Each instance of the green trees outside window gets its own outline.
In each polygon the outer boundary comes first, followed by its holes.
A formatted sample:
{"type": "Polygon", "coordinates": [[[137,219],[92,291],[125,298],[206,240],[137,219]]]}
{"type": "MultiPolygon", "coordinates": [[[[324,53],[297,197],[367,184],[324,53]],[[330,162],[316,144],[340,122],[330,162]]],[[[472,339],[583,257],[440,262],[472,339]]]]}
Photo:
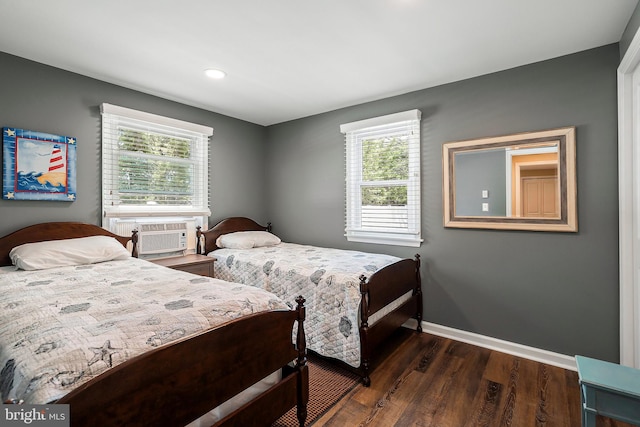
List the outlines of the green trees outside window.
{"type": "Polygon", "coordinates": [[[166,205],[190,205],[193,201],[193,187],[194,165],[191,150],[191,141],[183,138],[178,138],[130,129],[122,128],[118,137],[119,156],[118,160],[119,172],[119,185],[120,199],[122,204],[145,205],[151,204],[166,205]]]}
{"type": "Polygon", "coordinates": [[[403,206],[407,204],[407,180],[409,176],[409,144],[407,138],[397,137],[371,139],[362,141],[362,181],[361,194],[363,206],[403,206]]]}

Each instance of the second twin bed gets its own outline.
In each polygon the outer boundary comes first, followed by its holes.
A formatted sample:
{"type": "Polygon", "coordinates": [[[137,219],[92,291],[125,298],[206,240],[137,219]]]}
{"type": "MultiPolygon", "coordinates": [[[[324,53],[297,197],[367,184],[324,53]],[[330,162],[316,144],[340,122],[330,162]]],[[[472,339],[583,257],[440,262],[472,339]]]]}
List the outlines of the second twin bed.
{"type": "Polygon", "coordinates": [[[422,299],[419,255],[414,259],[402,259],[394,256],[304,245],[283,242],[271,232],[270,226],[265,227],[248,218],[232,217],[222,221],[207,231],[199,233],[197,251],[217,258],[214,267],[216,278],[253,286],[269,291],[291,304],[297,295],[305,295],[307,310],[306,330],[307,348],[322,356],[341,361],[361,375],[365,385],[370,385],[371,360],[380,344],[395,330],[410,318],[417,319],[419,331],[422,318],[422,299]]]}

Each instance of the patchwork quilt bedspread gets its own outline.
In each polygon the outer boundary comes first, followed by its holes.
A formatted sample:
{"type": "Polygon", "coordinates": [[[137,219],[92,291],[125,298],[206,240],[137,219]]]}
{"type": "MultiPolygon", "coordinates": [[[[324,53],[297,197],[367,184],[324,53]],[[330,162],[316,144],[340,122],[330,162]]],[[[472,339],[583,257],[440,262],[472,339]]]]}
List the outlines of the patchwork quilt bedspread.
{"type": "Polygon", "coordinates": [[[368,277],[378,270],[401,259],[394,256],[286,243],[281,243],[276,246],[246,249],[217,249],[210,254],[218,259],[214,264],[215,276],[221,279],[245,284],[264,289],[275,294],[292,305],[297,295],[303,295],[306,300],[307,314],[305,322],[305,330],[308,348],[324,356],[336,358],[354,367],[359,367],[361,359],[359,329],[359,306],[361,299],[359,284],[361,275],[368,277]]]}
{"type": "Polygon", "coordinates": [[[273,294],[256,288],[195,275],[163,267],[136,258],[132,259],[35,271],[17,270],[13,267],[0,267],[0,384],[1,400],[21,399],[28,403],[51,403],[104,371],[148,350],[248,314],[262,311],[290,308],[273,294]]]}

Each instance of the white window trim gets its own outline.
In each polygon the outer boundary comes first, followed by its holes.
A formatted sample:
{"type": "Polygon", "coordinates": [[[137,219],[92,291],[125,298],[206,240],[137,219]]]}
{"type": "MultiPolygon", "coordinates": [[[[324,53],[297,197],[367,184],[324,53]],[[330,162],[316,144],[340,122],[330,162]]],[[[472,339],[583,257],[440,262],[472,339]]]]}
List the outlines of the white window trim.
{"type": "Polygon", "coordinates": [[[139,120],[161,125],[177,128],[200,134],[209,137],[213,135],[213,128],[206,126],[192,123],[141,111],[113,105],[106,103],[101,103],[101,114],[108,114],[117,115],[131,119],[139,120]]]}
{"type": "MultiPolygon", "coordinates": [[[[207,217],[211,215],[208,203],[208,182],[205,182],[203,193],[204,201],[201,208],[193,207],[167,206],[155,206],[153,210],[142,209],[138,206],[125,206],[121,205],[109,206],[104,203],[105,194],[102,198],[103,206],[103,225],[107,224],[111,218],[159,217],[169,217],[198,216],[207,217]]],[[[120,117],[124,119],[130,119],[142,121],[157,125],[175,128],[195,134],[204,140],[201,148],[205,154],[203,158],[208,159],[208,138],[213,135],[213,128],[162,116],[105,103],[101,107],[101,115],[107,114],[120,117]]],[[[104,166],[105,159],[113,155],[103,142],[103,148],[102,152],[103,160],[102,182],[103,192],[105,191],[105,179],[110,180],[114,171],[104,166]]],[[[208,176],[208,160],[201,165],[201,172],[204,176],[208,176]]],[[[103,124],[102,137],[104,142],[106,129],[103,124]]],[[[202,219],[206,222],[206,218],[202,219]]]]}
{"type": "Polygon", "coordinates": [[[357,131],[372,127],[386,125],[398,122],[416,120],[421,120],[421,111],[416,109],[372,118],[344,124],[340,125],[340,131],[344,134],[351,132],[357,131]]]}
{"type": "MultiPolygon", "coordinates": [[[[361,210],[360,195],[361,180],[357,175],[361,174],[361,168],[349,170],[350,165],[361,165],[361,153],[354,149],[357,144],[353,138],[358,138],[358,133],[370,128],[408,121],[420,121],[421,113],[418,109],[357,121],[340,125],[340,132],[345,134],[346,156],[346,210],[346,220],[345,235],[348,241],[356,242],[419,247],[423,240],[421,236],[420,169],[420,138],[418,138],[418,148],[417,152],[418,158],[415,162],[410,161],[409,179],[403,185],[407,186],[407,198],[415,202],[408,207],[408,227],[407,231],[389,230],[368,230],[360,227],[353,219],[358,217],[361,210]]],[[[396,181],[391,184],[403,184],[396,181]]],[[[376,181],[376,186],[382,183],[376,181]]]]}

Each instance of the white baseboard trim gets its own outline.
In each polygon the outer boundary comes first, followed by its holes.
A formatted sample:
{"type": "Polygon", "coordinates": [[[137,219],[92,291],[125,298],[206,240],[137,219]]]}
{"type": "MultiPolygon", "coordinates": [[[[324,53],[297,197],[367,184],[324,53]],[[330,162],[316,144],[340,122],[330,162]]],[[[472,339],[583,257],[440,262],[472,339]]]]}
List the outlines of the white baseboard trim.
{"type": "MultiPolygon", "coordinates": [[[[574,371],[577,371],[575,358],[567,355],[556,353],[503,340],[448,327],[428,322],[421,322],[423,332],[451,339],[473,345],[497,351],[532,360],[538,362],[574,371]]],[[[409,319],[403,326],[413,329],[418,325],[416,319],[409,319]]]]}

